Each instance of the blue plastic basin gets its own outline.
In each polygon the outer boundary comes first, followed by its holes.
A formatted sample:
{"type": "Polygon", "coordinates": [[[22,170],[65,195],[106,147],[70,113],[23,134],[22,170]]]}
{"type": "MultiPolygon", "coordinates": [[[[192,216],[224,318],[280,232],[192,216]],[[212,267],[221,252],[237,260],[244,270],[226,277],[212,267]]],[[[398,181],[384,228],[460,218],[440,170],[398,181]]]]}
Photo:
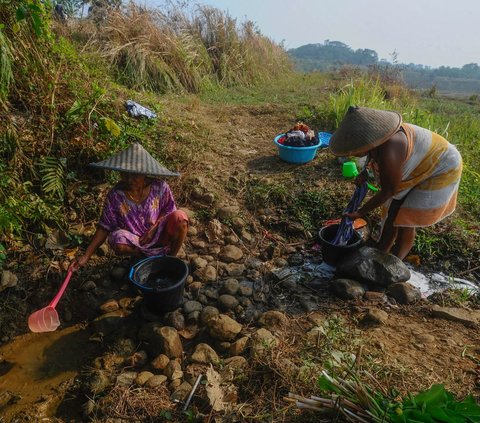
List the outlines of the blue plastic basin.
{"type": "Polygon", "coordinates": [[[277,146],[280,158],[285,161],[291,163],[301,164],[306,163],[314,159],[317,151],[321,144],[313,145],[315,146],[302,147],[286,146],[279,143],[278,140],[286,134],[279,134],[274,138],[274,142],[277,146]]]}

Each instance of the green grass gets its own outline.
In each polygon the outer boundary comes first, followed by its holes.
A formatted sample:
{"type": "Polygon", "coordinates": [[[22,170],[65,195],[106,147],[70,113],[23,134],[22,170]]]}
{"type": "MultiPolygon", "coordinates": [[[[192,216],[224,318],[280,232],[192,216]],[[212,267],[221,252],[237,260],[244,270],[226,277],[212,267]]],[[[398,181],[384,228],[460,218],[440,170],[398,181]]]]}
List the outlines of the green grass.
{"type": "Polygon", "coordinates": [[[329,75],[320,73],[304,74],[287,73],[269,81],[249,87],[241,86],[229,88],[214,87],[210,90],[204,90],[199,95],[201,100],[207,103],[216,104],[253,105],[270,104],[287,106],[295,111],[305,106],[309,107],[328,102],[327,95],[332,85],[332,79],[329,75]]]}
{"type": "Polygon", "coordinates": [[[384,91],[378,79],[361,78],[351,82],[342,87],[336,92],[330,95],[330,107],[335,128],[337,128],[344,117],[349,107],[354,106],[365,107],[369,107],[377,109],[392,109],[391,103],[386,100],[384,91]]]}
{"type": "Polygon", "coordinates": [[[248,181],[246,192],[246,196],[249,200],[249,207],[255,210],[262,208],[274,206],[284,206],[289,196],[288,186],[280,182],[256,180],[248,181]]]}
{"type": "Polygon", "coordinates": [[[306,190],[302,190],[298,195],[294,196],[292,204],[292,210],[294,215],[303,225],[308,230],[313,230],[321,226],[320,222],[327,220],[331,213],[333,204],[328,191],[308,189],[306,190]]]}
{"type": "Polygon", "coordinates": [[[330,186],[322,188],[311,188],[308,184],[308,177],[298,177],[294,180],[290,181],[285,179],[279,180],[252,180],[247,183],[245,198],[250,209],[255,210],[267,208],[272,208],[281,214],[285,215],[287,219],[301,223],[305,229],[310,231],[320,227],[322,222],[329,219],[333,216],[340,215],[342,204],[338,204],[338,196],[330,186]]]}
{"type": "Polygon", "coordinates": [[[439,255],[446,245],[445,237],[438,235],[430,229],[422,229],[417,230],[417,234],[415,240],[413,251],[423,257],[427,257],[430,259],[435,258],[439,255]]]}

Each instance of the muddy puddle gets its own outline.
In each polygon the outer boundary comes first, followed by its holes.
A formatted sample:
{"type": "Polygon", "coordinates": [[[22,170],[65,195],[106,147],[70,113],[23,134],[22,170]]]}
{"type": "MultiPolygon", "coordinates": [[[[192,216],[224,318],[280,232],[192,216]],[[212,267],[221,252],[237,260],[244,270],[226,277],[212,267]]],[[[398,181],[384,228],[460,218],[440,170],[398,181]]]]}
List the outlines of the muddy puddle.
{"type": "Polygon", "coordinates": [[[96,345],[88,341],[90,333],[81,326],[77,325],[53,332],[45,333],[30,333],[18,337],[8,344],[0,347],[0,414],[6,423],[11,421],[16,414],[22,410],[32,417],[46,417],[55,415],[60,404],[75,400],[64,397],[69,385],[74,379],[87,356],[94,352],[96,345]]]}

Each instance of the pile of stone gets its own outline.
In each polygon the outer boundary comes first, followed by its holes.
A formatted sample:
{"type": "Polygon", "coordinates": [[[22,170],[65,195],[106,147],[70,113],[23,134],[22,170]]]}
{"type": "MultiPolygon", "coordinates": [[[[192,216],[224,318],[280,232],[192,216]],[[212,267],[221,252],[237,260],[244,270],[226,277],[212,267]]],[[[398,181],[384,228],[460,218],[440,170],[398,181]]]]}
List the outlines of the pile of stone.
{"type": "Polygon", "coordinates": [[[408,283],[410,276],[410,272],[407,266],[398,258],[390,254],[384,253],[374,248],[368,247],[363,247],[339,263],[336,272],[337,278],[331,282],[331,288],[335,295],[341,298],[346,299],[371,298],[377,296],[379,292],[384,292],[388,297],[393,299],[399,304],[411,304],[421,300],[421,293],[419,289],[408,283]]]}
{"type": "MultiPolygon", "coordinates": [[[[199,326],[183,326],[183,319],[177,319],[182,312],[178,309],[164,318],[178,327],[166,326],[164,322],[142,322],[138,328],[138,332],[131,331],[131,338],[118,337],[120,333],[124,334],[128,320],[117,320],[117,330],[110,332],[113,346],[110,353],[96,359],[94,363],[94,370],[83,379],[83,389],[88,396],[104,394],[114,387],[134,387],[148,389],[152,388],[167,387],[170,392],[171,401],[185,401],[199,375],[206,376],[212,371],[217,375],[223,394],[222,403],[236,402],[237,397],[234,379],[244,371],[251,357],[261,357],[272,347],[278,344],[275,331],[286,326],[287,318],[283,313],[276,311],[267,311],[259,316],[257,328],[247,327],[210,305],[202,309],[198,318],[199,326]]],[[[105,329],[97,323],[108,315],[110,319],[117,311],[107,313],[92,324],[93,331],[105,329]]],[[[84,405],[87,416],[95,411],[95,404],[89,401],[84,405]]]]}

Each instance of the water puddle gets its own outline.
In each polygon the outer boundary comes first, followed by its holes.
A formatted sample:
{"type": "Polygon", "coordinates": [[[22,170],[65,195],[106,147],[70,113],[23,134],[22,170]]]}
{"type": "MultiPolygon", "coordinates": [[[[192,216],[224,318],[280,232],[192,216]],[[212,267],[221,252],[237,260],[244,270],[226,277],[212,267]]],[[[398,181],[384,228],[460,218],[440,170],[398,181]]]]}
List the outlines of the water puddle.
{"type": "Polygon", "coordinates": [[[479,292],[480,286],[477,284],[468,280],[444,275],[446,274],[435,272],[424,274],[415,270],[409,265],[408,266],[411,274],[411,278],[408,282],[420,289],[423,295],[427,297],[436,292],[440,292],[447,289],[466,289],[472,292],[479,292]]]}
{"type": "Polygon", "coordinates": [[[63,399],[65,392],[61,392],[61,385],[73,379],[77,374],[85,358],[97,347],[88,341],[90,333],[79,326],[72,326],[59,331],[44,333],[30,333],[15,338],[11,343],[0,347],[0,398],[4,398],[4,402],[0,400],[0,413],[8,422],[18,411],[33,409],[38,406],[38,402],[46,402],[47,397],[56,397],[56,401],[49,401],[48,406],[49,410],[44,410],[45,416],[55,414],[55,409],[63,399]]]}

